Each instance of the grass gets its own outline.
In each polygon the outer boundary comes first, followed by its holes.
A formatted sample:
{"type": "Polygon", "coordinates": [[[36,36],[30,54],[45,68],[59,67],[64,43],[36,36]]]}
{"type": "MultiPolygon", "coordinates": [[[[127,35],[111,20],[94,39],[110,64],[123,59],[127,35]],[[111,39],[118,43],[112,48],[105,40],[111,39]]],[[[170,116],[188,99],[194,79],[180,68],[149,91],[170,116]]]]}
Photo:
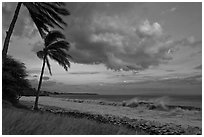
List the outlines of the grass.
{"type": "Polygon", "coordinates": [[[137,134],[136,131],[123,127],[107,124],[101,123],[83,118],[80,119],[66,116],[62,116],[50,113],[46,113],[36,112],[28,110],[11,107],[3,107],[2,112],[2,134],[5,135],[59,135],[115,135],[126,134],[130,135],[137,134]]]}

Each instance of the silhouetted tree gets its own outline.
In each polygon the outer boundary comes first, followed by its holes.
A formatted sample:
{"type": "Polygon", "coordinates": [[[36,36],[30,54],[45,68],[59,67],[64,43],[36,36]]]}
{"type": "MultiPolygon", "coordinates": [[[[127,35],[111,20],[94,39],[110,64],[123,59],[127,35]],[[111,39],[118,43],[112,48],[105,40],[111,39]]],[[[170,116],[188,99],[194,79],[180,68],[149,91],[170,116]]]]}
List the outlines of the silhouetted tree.
{"type": "Polygon", "coordinates": [[[52,31],[48,33],[44,40],[44,48],[42,51],[38,51],[37,54],[38,57],[43,60],[42,68],[41,73],[37,90],[36,98],[34,108],[36,110],[38,110],[38,102],[40,90],[42,82],[42,81],[45,65],[46,62],[50,75],[52,75],[51,68],[48,57],[52,59],[57,62],[58,62],[59,65],[63,66],[66,71],[68,70],[68,67],[70,67],[70,63],[69,60],[71,57],[68,53],[69,48],[69,44],[66,40],[65,42],[65,36],[59,31],[52,31]]]}
{"type": "Polygon", "coordinates": [[[20,97],[23,90],[23,89],[31,87],[28,80],[24,78],[27,76],[26,68],[24,64],[14,59],[10,56],[7,56],[5,60],[4,65],[2,71],[2,95],[3,99],[5,99],[13,103],[17,103],[19,98],[20,97]]]}
{"type": "Polygon", "coordinates": [[[7,32],[6,33],[6,37],[4,43],[2,54],[2,58],[4,62],[5,57],[6,57],[9,45],[10,38],[12,34],[15,24],[17,20],[20,9],[22,4],[27,8],[29,12],[31,17],[39,31],[40,34],[43,39],[44,37],[46,32],[48,32],[50,27],[54,28],[54,26],[59,26],[57,27],[64,28],[60,25],[62,24],[66,26],[67,25],[63,20],[60,15],[61,15],[65,16],[70,14],[68,10],[63,7],[65,7],[65,3],[59,2],[18,2],[14,15],[9,28],[7,32]]]}

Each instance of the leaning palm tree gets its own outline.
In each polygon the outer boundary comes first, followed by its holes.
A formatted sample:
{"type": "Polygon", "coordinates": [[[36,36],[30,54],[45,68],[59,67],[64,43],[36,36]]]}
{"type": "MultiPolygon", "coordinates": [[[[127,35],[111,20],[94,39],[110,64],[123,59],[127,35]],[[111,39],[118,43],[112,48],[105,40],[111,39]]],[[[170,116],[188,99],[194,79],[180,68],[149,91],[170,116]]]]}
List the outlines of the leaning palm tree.
{"type": "Polygon", "coordinates": [[[51,75],[52,75],[51,68],[48,57],[52,59],[57,62],[58,62],[59,65],[63,66],[66,71],[68,70],[68,67],[70,67],[70,63],[69,60],[71,57],[68,53],[69,48],[69,44],[66,40],[65,42],[65,36],[59,31],[50,31],[46,36],[44,40],[44,46],[45,46],[43,50],[42,51],[38,51],[37,54],[38,57],[43,60],[43,63],[40,77],[37,91],[36,96],[35,104],[34,105],[34,109],[37,110],[38,110],[38,102],[40,90],[42,82],[43,75],[45,66],[46,63],[50,74],[51,75]]]}
{"type": "Polygon", "coordinates": [[[8,49],[9,43],[14,27],[17,20],[20,9],[22,4],[27,8],[29,12],[31,17],[39,31],[40,34],[43,39],[49,30],[49,27],[55,28],[53,27],[57,26],[63,29],[64,28],[60,25],[62,24],[66,26],[67,25],[63,20],[60,15],[65,16],[70,14],[69,11],[65,8],[65,3],[59,2],[18,2],[14,15],[9,28],[7,32],[6,31],[6,36],[2,53],[2,59],[4,60],[6,57],[8,49]]]}

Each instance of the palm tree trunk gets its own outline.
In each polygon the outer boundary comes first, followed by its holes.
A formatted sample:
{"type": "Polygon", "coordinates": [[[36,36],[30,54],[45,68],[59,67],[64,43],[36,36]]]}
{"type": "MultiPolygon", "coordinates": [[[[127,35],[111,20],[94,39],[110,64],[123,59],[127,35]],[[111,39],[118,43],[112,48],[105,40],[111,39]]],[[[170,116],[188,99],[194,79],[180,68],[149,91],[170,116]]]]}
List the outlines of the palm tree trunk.
{"type": "Polygon", "coordinates": [[[43,64],[40,77],[37,91],[36,96],[34,108],[34,110],[38,110],[38,102],[40,91],[41,86],[42,82],[43,75],[45,66],[45,64],[46,54],[43,59],[43,64]]]}
{"type": "Polygon", "coordinates": [[[6,33],[6,37],[4,43],[4,45],[2,53],[2,60],[4,61],[7,55],[8,48],[10,39],[14,28],[15,24],[17,20],[17,19],[20,9],[22,2],[18,2],[14,15],[8,31],[6,33]]]}

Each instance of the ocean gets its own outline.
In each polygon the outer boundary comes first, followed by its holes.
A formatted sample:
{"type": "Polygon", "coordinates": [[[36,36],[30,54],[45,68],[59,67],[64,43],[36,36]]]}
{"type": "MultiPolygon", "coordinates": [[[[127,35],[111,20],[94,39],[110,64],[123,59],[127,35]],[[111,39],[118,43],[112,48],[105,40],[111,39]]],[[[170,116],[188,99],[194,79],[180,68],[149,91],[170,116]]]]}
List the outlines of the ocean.
{"type": "Polygon", "coordinates": [[[162,95],[58,95],[58,97],[73,99],[77,99],[94,100],[108,101],[115,102],[120,102],[132,100],[147,101],[151,102],[155,102],[155,101],[166,105],[179,106],[190,106],[198,108],[202,108],[202,95],[170,95],[166,96],[162,95]]]}

